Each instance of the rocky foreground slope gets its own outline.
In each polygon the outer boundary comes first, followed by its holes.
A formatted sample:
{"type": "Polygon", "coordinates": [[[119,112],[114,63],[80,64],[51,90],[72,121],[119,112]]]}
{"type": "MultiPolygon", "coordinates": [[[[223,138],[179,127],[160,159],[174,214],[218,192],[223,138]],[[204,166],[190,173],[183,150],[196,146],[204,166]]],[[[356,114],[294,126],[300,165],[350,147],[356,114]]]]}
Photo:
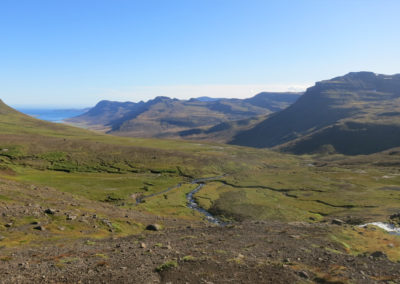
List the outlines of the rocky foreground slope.
{"type": "MultiPolygon", "coordinates": [[[[400,283],[400,263],[390,261],[384,253],[378,251],[370,254],[354,255],[347,254],[345,248],[337,243],[329,240],[329,234],[333,231],[343,229],[339,226],[323,224],[260,222],[233,224],[225,227],[211,226],[199,223],[185,224],[176,220],[162,220],[169,227],[164,230],[144,233],[124,238],[99,240],[80,240],[68,244],[62,243],[22,249],[1,249],[1,283],[191,283],[400,283]]],[[[376,229],[351,227],[357,234],[363,234],[376,229]]]]}

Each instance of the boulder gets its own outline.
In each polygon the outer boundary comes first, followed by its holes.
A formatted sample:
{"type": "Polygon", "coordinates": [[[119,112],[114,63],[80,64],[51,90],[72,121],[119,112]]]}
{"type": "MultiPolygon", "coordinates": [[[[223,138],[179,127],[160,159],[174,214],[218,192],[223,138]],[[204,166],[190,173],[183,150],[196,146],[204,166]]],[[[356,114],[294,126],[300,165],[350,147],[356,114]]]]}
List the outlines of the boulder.
{"type": "Polygon", "coordinates": [[[35,226],[34,229],[37,230],[41,231],[45,231],[45,228],[43,226],[39,225],[40,226],[35,226]]]}
{"type": "Polygon", "coordinates": [[[171,250],[172,248],[170,244],[167,245],[162,247],[164,249],[171,250]]]}
{"type": "Polygon", "coordinates": [[[45,210],[44,213],[51,215],[53,215],[57,212],[55,211],[57,210],[49,208],[45,210]]]}
{"type": "Polygon", "coordinates": [[[343,225],[346,223],[342,220],[338,219],[334,219],[330,222],[333,224],[338,225],[343,225]]]}
{"type": "Polygon", "coordinates": [[[390,222],[396,225],[400,225],[400,213],[397,213],[389,216],[390,222]]]}
{"type": "Polygon", "coordinates": [[[384,252],[378,251],[374,251],[376,252],[371,253],[371,256],[374,258],[386,258],[387,256],[384,252]]]}
{"type": "Polygon", "coordinates": [[[308,273],[304,271],[300,271],[299,273],[298,271],[298,275],[303,278],[308,279],[309,279],[309,277],[308,273]]]}
{"type": "Polygon", "coordinates": [[[66,220],[70,220],[68,221],[74,220],[78,217],[74,215],[67,215],[67,216],[66,220]]]}
{"type": "Polygon", "coordinates": [[[161,225],[157,224],[151,224],[147,226],[146,229],[146,230],[155,231],[160,231],[162,229],[161,225]]]}

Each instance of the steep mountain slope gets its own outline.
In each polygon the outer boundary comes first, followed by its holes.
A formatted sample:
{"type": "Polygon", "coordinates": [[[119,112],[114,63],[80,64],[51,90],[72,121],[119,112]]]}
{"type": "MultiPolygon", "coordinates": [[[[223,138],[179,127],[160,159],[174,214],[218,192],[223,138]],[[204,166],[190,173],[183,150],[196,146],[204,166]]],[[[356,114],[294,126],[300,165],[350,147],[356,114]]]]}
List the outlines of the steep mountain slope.
{"type": "Polygon", "coordinates": [[[400,75],[380,75],[370,72],[348,73],[344,76],[316,83],[316,85],[308,89],[304,95],[295,103],[286,109],[272,115],[251,129],[237,134],[231,142],[233,144],[257,147],[272,147],[280,145],[281,149],[296,153],[306,153],[318,151],[322,149],[348,154],[364,154],[380,151],[400,145],[400,75]]]}
{"type": "Polygon", "coordinates": [[[299,97],[300,93],[289,93],[269,92],[263,92],[258,94],[253,97],[244,100],[244,102],[252,105],[266,108],[274,112],[279,111],[285,108],[295,102],[299,97]]]}
{"type": "Polygon", "coordinates": [[[241,120],[237,120],[224,122],[211,126],[201,128],[197,128],[189,129],[173,133],[165,134],[164,138],[175,138],[180,139],[202,141],[200,140],[208,141],[212,141],[221,143],[225,143],[229,141],[239,132],[251,129],[253,127],[260,122],[264,120],[267,116],[258,116],[241,120]]]}
{"type": "Polygon", "coordinates": [[[240,99],[214,99],[203,97],[196,99],[185,100],[171,99],[167,97],[158,97],[152,100],[145,102],[134,103],[128,102],[123,103],[117,102],[101,101],[92,109],[80,116],[68,120],[68,122],[80,126],[84,126],[92,129],[103,130],[116,135],[138,137],[176,137],[178,132],[200,127],[209,127],[229,121],[240,120],[267,114],[287,107],[299,97],[300,93],[261,93],[254,97],[242,100],[240,99]]]}

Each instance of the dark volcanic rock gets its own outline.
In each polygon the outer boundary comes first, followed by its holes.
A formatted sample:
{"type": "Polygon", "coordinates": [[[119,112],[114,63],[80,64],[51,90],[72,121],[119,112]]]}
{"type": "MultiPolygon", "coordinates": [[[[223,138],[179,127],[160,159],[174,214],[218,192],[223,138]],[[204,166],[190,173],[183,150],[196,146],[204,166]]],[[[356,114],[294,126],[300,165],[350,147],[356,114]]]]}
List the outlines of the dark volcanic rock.
{"type": "Polygon", "coordinates": [[[34,229],[37,230],[41,231],[45,231],[45,228],[43,226],[39,225],[40,226],[35,226],[34,229]]]}
{"type": "Polygon", "coordinates": [[[384,253],[380,251],[376,251],[372,253],[371,252],[371,256],[375,258],[387,258],[387,255],[384,253]]]}
{"type": "Polygon", "coordinates": [[[151,224],[147,226],[146,229],[146,230],[155,231],[160,231],[162,227],[160,226],[162,225],[156,224],[151,224]]]}
{"type": "Polygon", "coordinates": [[[57,212],[55,211],[57,210],[49,208],[45,210],[44,213],[51,215],[53,215],[57,212]]]}

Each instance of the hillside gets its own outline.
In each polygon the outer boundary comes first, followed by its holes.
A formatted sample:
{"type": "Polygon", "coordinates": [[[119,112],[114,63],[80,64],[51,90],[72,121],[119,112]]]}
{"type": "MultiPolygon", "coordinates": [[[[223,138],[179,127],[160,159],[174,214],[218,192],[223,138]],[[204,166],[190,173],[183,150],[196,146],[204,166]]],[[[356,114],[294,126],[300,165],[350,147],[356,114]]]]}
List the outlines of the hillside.
{"type": "Polygon", "coordinates": [[[256,147],[277,147],[286,151],[300,154],[327,150],[347,154],[365,154],[372,153],[395,147],[400,146],[400,75],[380,75],[370,72],[348,73],[344,76],[316,83],[316,85],[308,89],[304,95],[292,105],[286,109],[270,116],[252,128],[238,133],[230,143],[240,145],[256,147]]]}
{"type": "Polygon", "coordinates": [[[73,136],[80,135],[86,135],[97,136],[92,132],[81,129],[75,127],[71,127],[64,124],[54,123],[49,122],[33,118],[14,109],[5,104],[1,99],[0,101],[0,134],[36,135],[40,135],[40,134],[52,136],[62,136],[69,135],[73,136]]]}
{"type": "Polygon", "coordinates": [[[229,141],[239,132],[244,131],[250,129],[260,122],[265,119],[266,115],[239,120],[229,121],[220,123],[212,126],[208,126],[200,128],[194,128],[166,134],[164,136],[160,136],[160,138],[170,138],[190,140],[203,141],[210,141],[222,143],[225,143],[229,141]]]}
{"type": "Polygon", "coordinates": [[[94,107],[87,112],[77,117],[70,119],[66,122],[92,129],[101,130],[115,135],[137,137],[172,137],[179,136],[179,132],[196,128],[210,127],[218,124],[237,120],[241,120],[271,113],[285,108],[291,104],[299,97],[300,93],[261,93],[252,98],[246,99],[214,99],[203,97],[196,99],[185,100],[171,99],[167,97],[158,97],[152,100],[137,103],[127,102],[123,103],[119,102],[101,101],[94,107]]]}
{"type": "Polygon", "coordinates": [[[271,283],[308,281],[314,283],[374,283],[378,275],[384,275],[385,281],[400,278],[400,238],[371,225],[364,227],[357,226],[369,222],[399,222],[389,216],[398,216],[400,148],[372,155],[351,157],[340,155],[297,156],[268,150],[213,143],[111,136],[69,126],[45,122],[26,116],[0,103],[0,271],[3,283],[59,283],[70,282],[145,283],[149,281],[156,283],[189,283],[230,281],[235,272],[235,280],[244,283],[256,283],[268,279],[271,283]],[[359,268],[366,266],[371,268],[362,273],[359,268]],[[337,273],[337,266],[346,268],[337,273]]]}

